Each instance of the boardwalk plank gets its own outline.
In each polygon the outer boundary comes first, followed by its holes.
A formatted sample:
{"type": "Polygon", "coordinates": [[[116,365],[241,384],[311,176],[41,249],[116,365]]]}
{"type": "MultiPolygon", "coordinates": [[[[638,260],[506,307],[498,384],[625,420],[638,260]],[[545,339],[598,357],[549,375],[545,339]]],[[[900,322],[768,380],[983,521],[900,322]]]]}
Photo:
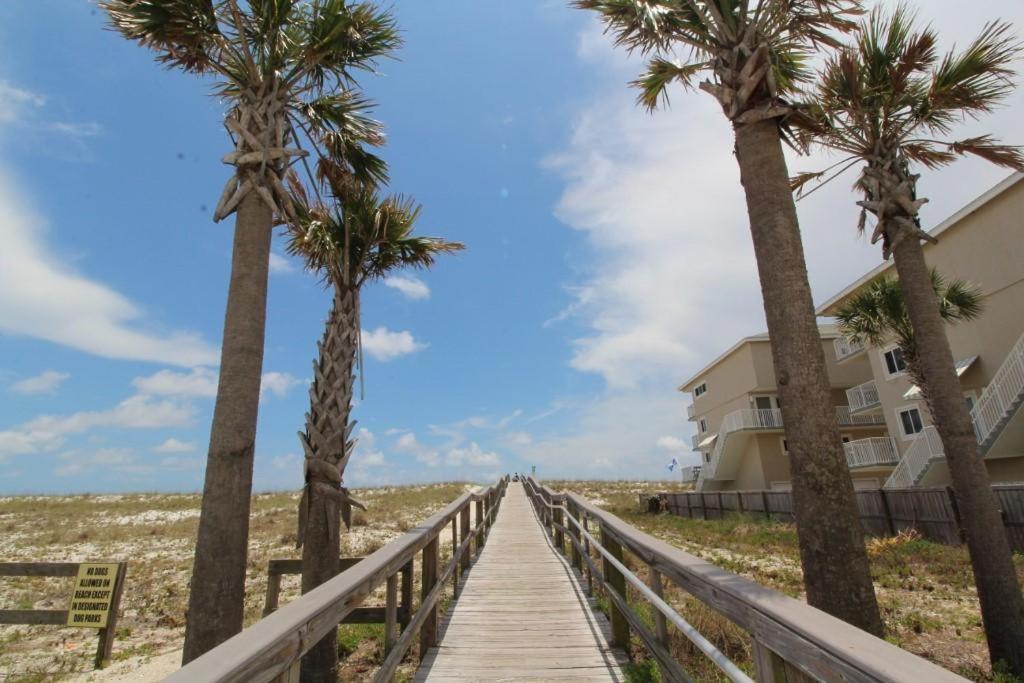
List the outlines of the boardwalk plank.
{"type": "Polygon", "coordinates": [[[567,562],[549,543],[521,486],[510,485],[484,550],[461,586],[459,597],[441,623],[439,646],[429,649],[413,681],[434,683],[476,681],[624,681],[625,654],[610,645],[610,626],[606,618],[597,612],[567,562]]]}

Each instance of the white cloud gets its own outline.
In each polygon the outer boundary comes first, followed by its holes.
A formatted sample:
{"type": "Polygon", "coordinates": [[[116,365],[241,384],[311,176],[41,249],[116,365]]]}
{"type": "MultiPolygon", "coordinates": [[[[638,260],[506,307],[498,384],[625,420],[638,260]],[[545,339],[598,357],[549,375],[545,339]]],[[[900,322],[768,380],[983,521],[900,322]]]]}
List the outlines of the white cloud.
{"type": "Polygon", "coordinates": [[[158,333],[144,329],[144,311],[119,292],[79,274],[45,242],[46,222],[28,203],[26,193],[18,189],[5,172],[0,168],[0,272],[0,332],[41,339],[107,358],[152,361],[181,366],[215,364],[218,360],[218,351],[195,333],[181,332],[158,333]]]}
{"type": "Polygon", "coordinates": [[[54,450],[62,446],[68,436],[85,433],[100,428],[127,429],[149,429],[190,426],[194,418],[196,410],[190,405],[171,400],[157,400],[149,396],[137,395],[124,400],[111,409],[96,411],[82,411],[63,416],[47,415],[39,416],[12,429],[0,431],[0,460],[8,456],[54,450]]]}
{"type": "Polygon", "coordinates": [[[294,272],[296,269],[292,262],[287,258],[275,252],[271,252],[269,259],[269,269],[271,273],[278,274],[286,274],[294,272]]]}
{"type": "Polygon", "coordinates": [[[656,445],[661,449],[672,452],[689,450],[688,444],[680,438],[673,436],[668,435],[658,438],[656,445]]]}
{"type": "Polygon", "coordinates": [[[40,374],[17,382],[11,385],[11,390],[17,393],[29,395],[54,393],[64,381],[70,377],[69,373],[54,371],[56,370],[46,370],[40,374]]]}
{"type": "Polygon", "coordinates": [[[172,437],[152,449],[156,453],[190,453],[197,451],[197,444],[194,442],[184,442],[172,437]]]}
{"type": "Polygon", "coordinates": [[[261,397],[272,394],[278,397],[284,397],[293,387],[302,381],[288,373],[274,372],[263,373],[261,384],[261,397]]]}
{"type": "Polygon", "coordinates": [[[386,362],[405,355],[411,354],[426,348],[426,344],[418,342],[414,339],[411,333],[407,331],[393,332],[382,326],[370,331],[362,330],[362,346],[365,353],[379,361],[386,362]]]}
{"type": "Polygon", "coordinates": [[[140,466],[132,450],[121,448],[109,448],[99,450],[90,454],[82,454],[75,451],[61,454],[58,459],[63,463],[54,470],[55,475],[62,477],[72,476],[84,472],[94,473],[97,469],[125,473],[136,473],[151,469],[151,467],[140,466]]]}
{"type": "Polygon", "coordinates": [[[384,280],[384,285],[397,290],[409,299],[418,300],[428,299],[430,296],[430,289],[423,281],[415,277],[407,276],[391,276],[384,280]]]}
{"type": "Polygon", "coordinates": [[[413,455],[417,461],[430,467],[437,467],[441,462],[441,454],[435,449],[427,446],[419,442],[414,432],[403,432],[394,443],[394,449],[400,452],[408,453],[413,455]]]}
{"type": "Polygon", "coordinates": [[[0,80],[0,124],[7,124],[15,122],[23,118],[33,110],[43,107],[46,101],[44,97],[26,90],[18,88],[6,81],[0,80]]]}
{"type": "Polygon", "coordinates": [[[200,367],[191,369],[187,372],[179,372],[165,369],[159,371],[152,375],[133,379],[132,384],[140,394],[183,397],[216,397],[218,382],[217,372],[213,369],[200,367]]]}
{"type": "Polygon", "coordinates": [[[453,466],[461,466],[466,465],[475,467],[496,466],[501,462],[500,457],[495,453],[491,451],[484,451],[476,442],[472,442],[467,448],[453,448],[445,455],[445,464],[453,466]]]}
{"type": "Polygon", "coordinates": [[[511,432],[504,436],[504,443],[514,446],[528,446],[533,442],[533,438],[531,434],[521,431],[511,432]]]}

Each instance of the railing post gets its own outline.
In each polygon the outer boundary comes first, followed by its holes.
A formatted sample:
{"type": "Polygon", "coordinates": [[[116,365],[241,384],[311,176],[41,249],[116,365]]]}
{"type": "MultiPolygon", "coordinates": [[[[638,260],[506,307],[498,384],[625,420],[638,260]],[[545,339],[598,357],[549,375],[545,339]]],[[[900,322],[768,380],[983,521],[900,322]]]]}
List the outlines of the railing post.
{"type": "MultiPolygon", "coordinates": [[[[467,503],[460,513],[461,541],[464,543],[470,534],[470,505],[467,503]]],[[[472,550],[472,546],[467,546],[464,553],[461,558],[461,569],[464,575],[469,569],[472,550]]]]}
{"type": "MultiPolygon", "coordinates": [[[[572,566],[578,570],[582,575],[583,569],[583,562],[577,544],[581,539],[580,531],[576,525],[570,523],[569,529],[572,537],[577,543],[570,542],[571,550],[572,566]]],[[[567,501],[567,507],[571,518],[578,523],[580,517],[578,509],[574,503],[567,501]]]]}
{"type": "MultiPolygon", "coordinates": [[[[452,552],[453,558],[459,549],[458,534],[458,520],[456,515],[451,521],[452,543],[452,552]]],[[[457,598],[459,589],[459,575],[460,565],[456,563],[452,571],[452,577],[453,596],[457,598]]]]}
{"type": "Polygon", "coordinates": [[[476,539],[475,550],[478,555],[482,549],[485,539],[485,529],[483,525],[483,501],[478,499],[475,503],[475,511],[476,519],[475,523],[476,533],[476,539]]]}
{"type": "Polygon", "coordinates": [[[398,574],[392,574],[387,578],[386,591],[385,624],[384,653],[385,657],[390,653],[394,646],[396,636],[398,589],[398,574]]]}
{"type": "MultiPolygon", "coordinates": [[[[669,649],[669,638],[666,618],[662,612],[656,608],[653,608],[657,641],[668,651],[669,649]]],[[[649,585],[652,591],[660,598],[664,599],[663,587],[660,572],[652,566],[648,565],[649,581],[649,585]]],[[[662,668],[662,680],[672,680],[666,671],[662,668]]]]}
{"type": "Polygon", "coordinates": [[[564,541],[564,533],[560,527],[564,527],[563,511],[562,507],[553,508],[553,518],[554,542],[560,553],[565,554],[564,541]]]}
{"type": "MultiPolygon", "coordinates": [[[[588,587],[588,593],[593,596],[593,572],[589,563],[585,563],[588,587]]],[[[585,514],[581,516],[582,529],[589,533],[589,517],[585,514]]],[[[588,537],[584,536],[583,541],[584,551],[589,559],[590,556],[590,541],[588,537]]]]}
{"type": "MultiPolygon", "coordinates": [[[[614,601],[609,599],[612,633],[612,644],[623,648],[627,647],[629,642],[629,626],[625,616],[619,609],[614,601]]],[[[603,574],[604,582],[612,589],[621,596],[624,606],[628,602],[625,578],[621,572],[613,566],[607,558],[603,558],[603,574]]],[[[607,532],[605,526],[601,524],[601,544],[608,553],[621,563],[623,557],[621,545],[607,532]]]]}
{"type": "MultiPolygon", "coordinates": [[[[421,606],[437,583],[439,552],[438,537],[435,536],[423,550],[422,557],[422,571],[421,606]]],[[[437,645],[437,608],[436,604],[430,608],[420,630],[420,661],[424,659],[429,649],[437,645]]]]}
{"type": "Polygon", "coordinates": [[[403,633],[408,626],[412,617],[413,574],[413,561],[410,560],[401,570],[400,608],[399,621],[403,633]]]}

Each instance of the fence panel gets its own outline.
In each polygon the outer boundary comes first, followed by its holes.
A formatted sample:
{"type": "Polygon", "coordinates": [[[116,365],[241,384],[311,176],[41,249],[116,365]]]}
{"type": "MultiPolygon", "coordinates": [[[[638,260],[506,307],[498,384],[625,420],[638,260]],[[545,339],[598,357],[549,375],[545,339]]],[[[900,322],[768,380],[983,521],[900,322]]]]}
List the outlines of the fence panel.
{"type": "MultiPolygon", "coordinates": [[[[883,536],[912,529],[931,541],[958,546],[962,541],[959,521],[952,490],[948,488],[894,489],[860,490],[855,494],[864,533],[874,536],[883,536]]],[[[718,519],[737,513],[768,517],[781,522],[793,522],[791,491],[718,491],[659,494],[668,501],[667,509],[673,514],[698,519],[718,519]]],[[[1013,551],[1024,552],[1024,483],[992,486],[1001,511],[1008,539],[1013,551]]]]}

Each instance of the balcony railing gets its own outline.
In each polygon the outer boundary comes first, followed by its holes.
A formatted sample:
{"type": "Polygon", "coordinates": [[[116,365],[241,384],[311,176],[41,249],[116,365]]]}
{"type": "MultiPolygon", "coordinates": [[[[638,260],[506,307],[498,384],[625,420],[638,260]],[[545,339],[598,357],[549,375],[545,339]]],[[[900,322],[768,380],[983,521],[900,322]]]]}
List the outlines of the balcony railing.
{"type": "Polygon", "coordinates": [[[944,457],[944,449],[937,430],[934,426],[927,426],[916,436],[896,468],[885,483],[883,488],[910,488],[917,485],[933,461],[944,457]]]}
{"type": "Polygon", "coordinates": [[[846,393],[848,399],[849,407],[852,412],[860,411],[880,405],[880,399],[875,382],[872,380],[847,390],[846,393]]]}
{"type": "Polygon", "coordinates": [[[729,434],[736,431],[762,429],[779,429],[783,427],[781,409],[741,409],[729,414],[723,419],[714,448],[711,453],[710,462],[701,470],[700,479],[714,478],[723,448],[729,434]]]}
{"type": "Polygon", "coordinates": [[[978,441],[984,443],[1018,403],[1024,390],[1024,335],[1022,335],[1011,350],[1006,359],[995,374],[971,412],[978,441]]]}
{"type": "Polygon", "coordinates": [[[681,479],[683,483],[696,482],[699,477],[701,469],[700,465],[684,467],[681,470],[681,479]]]}
{"type": "Polygon", "coordinates": [[[899,462],[899,454],[892,437],[872,437],[845,443],[843,446],[848,465],[851,469],[855,468],[876,466],[895,465],[899,462]]]}
{"type": "Polygon", "coordinates": [[[691,421],[695,419],[695,405],[691,404],[687,406],[687,418],[691,421]]]}
{"type": "Polygon", "coordinates": [[[879,413],[859,414],[851,413],[851,406],[837,406],[836,411],[837,421],[840,426],[886,426],[884,415],[879,413]]]}
{"type": "Polygon", "coordinates": [[[697,433],[691,437],[691,441],[693,450],[697,450],[699,443],[707,436],[701,433],[697,433]]]}
{"type": "Polygon", "coordinates": [[[864,350],[865,346],[862,341],[857,341],[844,337],[837,337],[833,343],[837,360],[841,361],[864,350]]]}

